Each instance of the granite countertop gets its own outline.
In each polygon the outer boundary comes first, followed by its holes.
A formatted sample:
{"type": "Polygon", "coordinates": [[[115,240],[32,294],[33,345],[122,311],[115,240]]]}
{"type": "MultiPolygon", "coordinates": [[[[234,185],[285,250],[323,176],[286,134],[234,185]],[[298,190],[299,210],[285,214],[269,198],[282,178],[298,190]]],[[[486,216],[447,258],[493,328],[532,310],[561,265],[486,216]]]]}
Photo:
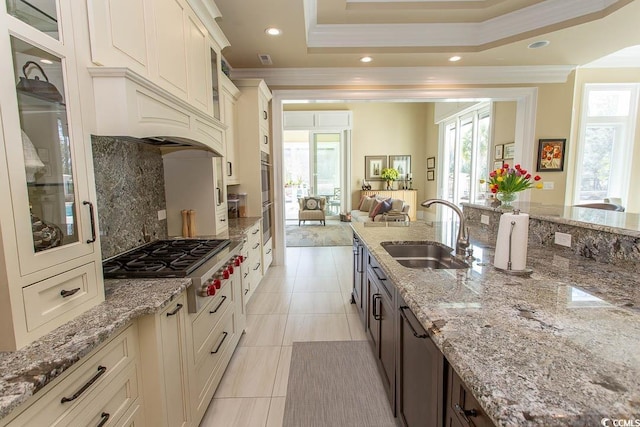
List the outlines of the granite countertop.
{"type": "Polygon", "coordinates": [[[229,234],[230,238],[238,237],[246,233],[254,224],[262,219],[261,217],[246,217],[242,218],[229,218],[228,220],[229,234]]]}
{"type": "Polygon", "coordinates": [[[589,426],[601,425],[602,418],[619,419],[640,419],[640,280],[637,272],[575,256],[560,256],[547,249],[528,248],[528,266],[534,270],[530,277],[511,276],[497,271],[492,266],[494,250],[481,229],[470,229],[476,260],[471,269],[459,270],[408,269],[398,264],[380,245],[381,241],[433,240],[453,246],[444,236],[455,237],[450,224],[437,224],[431,227],[423,223],[413,223],[408,227],[370,226],[352,222],[352,227],[378,261],[425,329],[430,330],[434,341],[495,423],[507,426],[589,426]]]}
{"type": "Polygon", "coordinates": [[[155,313],[165,307],[191,284],[191,279],[149,279],[105,280],[105,301],[22,349],[15,352],[0,352],[0,420],[86,355],[113,336],[138,317],[155,313]]]}

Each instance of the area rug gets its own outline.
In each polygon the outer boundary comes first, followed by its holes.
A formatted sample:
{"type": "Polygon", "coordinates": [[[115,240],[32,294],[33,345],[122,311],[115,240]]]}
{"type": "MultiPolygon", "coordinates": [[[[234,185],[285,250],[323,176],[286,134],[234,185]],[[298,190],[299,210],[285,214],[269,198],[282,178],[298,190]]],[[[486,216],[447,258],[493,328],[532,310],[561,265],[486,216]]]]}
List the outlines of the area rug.
{"type": "Polygon", "coordinates": [[[338,221],[332,222],[327,221],[327,226],[314,223],[309,223],[298,226],[297,221],[295,225],[288,224],[285,228],[286,238],[286,246],[291,247],[333,246],[351,246],[353,233],[348,223],[342,223],[338,221]]]}
{"type": "Polygon", "coordinates": [[[371,348],[367,341],[335,341],[333,342],[294,342],[293,344],[283,423],[283,427],[328,427],[397,427],[396,422],[387,399],[371,348]]]}

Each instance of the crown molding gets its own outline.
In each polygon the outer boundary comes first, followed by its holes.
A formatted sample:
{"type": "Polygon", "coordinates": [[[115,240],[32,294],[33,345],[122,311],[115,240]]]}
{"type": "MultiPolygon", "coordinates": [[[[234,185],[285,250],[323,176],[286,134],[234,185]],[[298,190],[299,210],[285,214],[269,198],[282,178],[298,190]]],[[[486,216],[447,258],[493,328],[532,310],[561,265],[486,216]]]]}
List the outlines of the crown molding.
{"type": "Polygon", "coordinates": [[[222,15],[220,11],[213,1],[197,0],[187,0],[188,3],[202,22],[210,34],[219,46],[221,50],[231,45],[230,43],[218,25],[216,19],[221,17],[222,15]]]}
{"type": "Polygon", "coordinates": [[[588,19],[590,15],[602,14],[617,3],[625,4],[626,0],[549,0],[478,23],[435,23],[413,24],[317,24],[317,0],[304,0],[305,20],[307,35],[307,47],[313,48],[396,47],[466,47],[481,46],[502,40],[581,18],[588,19]]]}
{"type": "Polygon", "coordinates": [[[233,69],[231,73],[232,79],[259,78],[265,80],[269,86],[325,86],[338,85],[361,86],[390,85],[438,85],[469,84],[522,84],[561,83],[566,82],[568,76],[576,66],[519,66],[497,67],[493,66],[461,67],[392,67],[352,68],[271,68],[233,69]]]}

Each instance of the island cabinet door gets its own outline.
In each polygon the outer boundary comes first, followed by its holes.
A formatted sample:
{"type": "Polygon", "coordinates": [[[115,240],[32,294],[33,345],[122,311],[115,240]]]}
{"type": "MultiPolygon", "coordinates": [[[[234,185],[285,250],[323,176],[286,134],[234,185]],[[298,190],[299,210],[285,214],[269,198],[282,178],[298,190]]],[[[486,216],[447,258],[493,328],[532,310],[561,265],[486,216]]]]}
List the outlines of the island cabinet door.
{"type": "Polygon", "coordinates": [[[388,294],[385,287],[379,283],[376,276],[372,270],[368,269],[366,276],[367,301],[368,337],[378,363],[380,374],[392,408],[395,408],[395,319],[392,300],[388,294]]]}
{"type": "Polygon", "coordinates": [[[432,341],[428,334],[421,326],[411,310],[405,305],[403,300],[399,300],[398,317],[399,326],[398,331],[398,388],[397,413],[404,427],[443,427],[443,384],[444,358],[442,354],[432,341]]]}

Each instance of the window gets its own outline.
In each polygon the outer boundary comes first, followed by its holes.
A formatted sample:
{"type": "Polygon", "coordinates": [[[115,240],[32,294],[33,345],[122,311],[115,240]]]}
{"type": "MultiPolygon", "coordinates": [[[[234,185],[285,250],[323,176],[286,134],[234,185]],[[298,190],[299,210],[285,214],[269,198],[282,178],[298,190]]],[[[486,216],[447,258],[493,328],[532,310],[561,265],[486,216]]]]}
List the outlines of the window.
{"type": "Polygon", "coordinates": [[[451,118],[442,123],[443,131],[444,162],[443,169],[445,173],[441,189],[441,197],[457,204],[464,202],[473,203],[484,201],[485,194],[479,184],[480,178],[488,176],[489,158],[488,152],[491,121],[490,104],[483,103],[476,106],[472,110],[451,118]]]}
{"type": "Polygon", "coordinates": [[[576,179],[574,187],[574,204],[601,202],[606,198],[620,198],[623,204],[627,199],[630,178],[631,158],[629,154],[633,148],[635,121],[638,99],[639,84],[586,84],[584,91],[577,157],[576,179]]]}

